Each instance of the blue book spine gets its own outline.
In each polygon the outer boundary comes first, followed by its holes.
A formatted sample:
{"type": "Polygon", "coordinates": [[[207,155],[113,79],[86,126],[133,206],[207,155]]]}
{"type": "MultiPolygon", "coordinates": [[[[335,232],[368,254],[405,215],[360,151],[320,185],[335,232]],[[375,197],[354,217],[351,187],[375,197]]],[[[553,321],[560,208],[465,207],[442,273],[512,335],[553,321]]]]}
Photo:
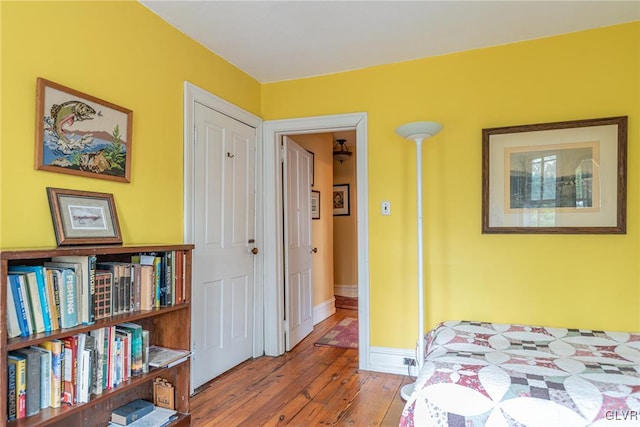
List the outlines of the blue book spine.
{"type": "Polygon", "coordinates": [[[26,306],[23,299],[22,294],[20,290],[20,284],[19,277],[15,275],[8,275],[8,279],[10,284],[12,294],[16,305],[18,321],[21,333],[21,336],[25,337],[30,335],[31,333],[28,323],[27,316],[31,315],[26,311],[26,306]]]}
{"type": "Polygon", "coordinates": [[[43,312],[43,319],[45,332],[52,332],[51,321],[51,313],[49,305],[48,293],[46,287],[44,271],[44,267],[40,266],[13,266],[9,269],[12,271],[31,271],[36,273],[38,293],[43,312]]]}
{"type": "Polygon", "coordinates": [[[77,298],[77,285],[75,273],[69,269],[64,269],[62,274],[63,280],[63,297],[61,301],[61,308],[62,306],[65,314],[61,316],[63,323],[63,328],[70,328],[78,325],[77,298]]]}

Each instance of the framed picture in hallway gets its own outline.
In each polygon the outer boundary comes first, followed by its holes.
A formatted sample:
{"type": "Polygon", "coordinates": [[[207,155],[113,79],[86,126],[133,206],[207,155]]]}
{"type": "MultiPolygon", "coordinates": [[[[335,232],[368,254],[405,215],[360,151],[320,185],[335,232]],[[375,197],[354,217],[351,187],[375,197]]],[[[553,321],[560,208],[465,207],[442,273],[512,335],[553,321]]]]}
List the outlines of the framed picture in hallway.
{"type": "Polygon", "coordinates": [[[339,184],[333,186],[333,195],[332,199],[333,207],[333,216],[346,216],[350,215],[350,211],[349,184],[339,184]]]}
{"type": "Polygon", "coordinates": [[[320,219],[320,192],[318,191],[312,190],[311,193],[311,216],[312,220],[315,220],[320,219]]]}

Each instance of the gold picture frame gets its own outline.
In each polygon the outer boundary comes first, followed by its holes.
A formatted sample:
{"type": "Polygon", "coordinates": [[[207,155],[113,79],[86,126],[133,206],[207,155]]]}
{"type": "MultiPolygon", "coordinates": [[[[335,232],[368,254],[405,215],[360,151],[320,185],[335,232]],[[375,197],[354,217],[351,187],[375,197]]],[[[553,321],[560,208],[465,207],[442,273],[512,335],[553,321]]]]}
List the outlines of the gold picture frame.
{"type": "Polygon", "coordinates": [[[130,182],[131,168],[132,111],[103,100],[42,78],[38,78],[36,96],[35,169],[122,182],[130,182]]]}
{"type": "Polygon", "coordinates": [[[46,187],[57,242],[58,246],[74,245],[121,244],[122,240],[113,194],[46,187]]]}

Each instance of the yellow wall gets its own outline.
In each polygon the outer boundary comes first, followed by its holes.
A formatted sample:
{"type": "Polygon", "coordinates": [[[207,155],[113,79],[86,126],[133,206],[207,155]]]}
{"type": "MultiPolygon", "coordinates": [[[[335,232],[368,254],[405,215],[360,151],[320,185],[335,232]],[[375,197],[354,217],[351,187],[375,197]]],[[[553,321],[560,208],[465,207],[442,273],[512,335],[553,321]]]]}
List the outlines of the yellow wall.
{"type": "Polygon", "coordinates": [[[263,85],[263,116],[266,120],[364,111],[368,113],[371,331],[371,345],[411,349],[417,333],[415,189],[415,145],[398,137],[393,131],[398,125],[415,120],[435,120],[445,125],[442,132],[424,143],[424,163],[426,306],[426,327],[448,319],[471,319],[640,331],[640,285],[639,274],[638,191],[640,95],[640,21],[600,29],[313,78],[263,85]],[[628,184],[628,233],[624,235],[482,235],[481,231],[481,128],[612,116],[629,115],[628,184]],[[380,201],[391,200],[392,216],[380,216],[380,201]]]}
{"type": "Polygon", "coordinates": [[[55,239],[45,190],[46,186],[113,193],[125,244],[183,242],[183,83],[187,80],[255,114],[260,114],[261,87],[258,82],[171,27],[138,2],[11,2],[1,1],[1,10],[1,145],[0,149],[1,173],[0,247],[55,246],[55,239]],[[109,181],[34,170],[35,93],[38,76],[133,110],[132,164],[131,183],[116,183],[109,181]]]}
{"type": "Polygon", "coordinates": [[[314,153],[314,172],[315,178],[312,190],[320,191],[320,220],[312,220],[312,247],[318,248],[318,252],[312,255],[313,305],[315,307],[333,300],[334,294],[333,290],[334,278],[333,249],[333,222],[331,200],[333,160],[332,155],[332,144],[333,138],[331,133],[324,133],[320,134],[312,134],[290,135],[291,139],[304,148],[314,153]]]}
{"type": "Polygon", "coordinates": [[[44,188],[48,186],[114,193],[125,243],[182,242],[182,103],[185,79],[267,120],[366,111],[369,115],[369,207],[370,222],[371,342],[375,346],[412,348],[417,333],[415,291],[415,162],[413,145],[395,135],[394,129],[405,122],[424,119],[442,121],[445,130],[425,143],[425,218],[427,327],[446,319],[461,318],[615,329],[640,330],[640,303],[638,211],[638,157],[640,102],[640,22],[538,40],[313,78],[263,85],[175,30],[137,2],[0,2],[1,33],[0,192],[0,248],[46,246],[56,244],[44,188]],[[480,230],[481,128],[618,115],[629,115],[628,233],[624,235],[481,235],[480,230]],[[34,170],[35,81],[40,76],[133,110],[132,181],[128,184],[34,170]],[[392,201],[392,217],[382,217],[378,211],[381,200],[392,201]]]}

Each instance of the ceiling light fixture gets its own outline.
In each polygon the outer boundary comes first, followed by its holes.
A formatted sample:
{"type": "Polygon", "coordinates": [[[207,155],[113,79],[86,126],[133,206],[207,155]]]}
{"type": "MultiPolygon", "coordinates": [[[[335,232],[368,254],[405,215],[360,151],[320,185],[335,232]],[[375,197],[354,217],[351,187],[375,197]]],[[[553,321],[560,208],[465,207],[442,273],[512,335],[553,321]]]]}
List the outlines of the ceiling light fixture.
{"type": "Polygon", "coordinates": [[[348,160],[351,157],[353,153],[349,151],[349,150],[345,143],[347,139],[337,139],[335,145],[333,149],[333,158],[342,164],[344,160],[348,160]]]}

